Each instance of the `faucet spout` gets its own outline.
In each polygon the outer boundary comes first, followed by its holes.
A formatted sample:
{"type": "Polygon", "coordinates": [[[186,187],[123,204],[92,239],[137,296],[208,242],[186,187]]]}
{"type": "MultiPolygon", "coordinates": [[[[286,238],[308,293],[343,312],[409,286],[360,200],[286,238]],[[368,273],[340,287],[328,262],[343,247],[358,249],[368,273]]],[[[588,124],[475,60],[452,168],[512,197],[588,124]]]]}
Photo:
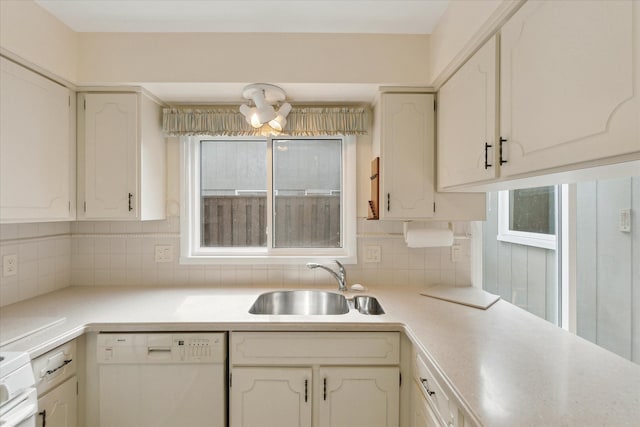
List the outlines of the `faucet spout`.
{"type": "Polygon", "coordinates": [[[338,261],[334,260],[338,267],[338,273],[332,269],[321,264],[315,263],[307,263],[306,266],[311,269],[320,268],[328,272],[335,278],[338,283],[338,288],[341,293],[347,291],[346,278],[346,271],[343,265],[338,261]]]}

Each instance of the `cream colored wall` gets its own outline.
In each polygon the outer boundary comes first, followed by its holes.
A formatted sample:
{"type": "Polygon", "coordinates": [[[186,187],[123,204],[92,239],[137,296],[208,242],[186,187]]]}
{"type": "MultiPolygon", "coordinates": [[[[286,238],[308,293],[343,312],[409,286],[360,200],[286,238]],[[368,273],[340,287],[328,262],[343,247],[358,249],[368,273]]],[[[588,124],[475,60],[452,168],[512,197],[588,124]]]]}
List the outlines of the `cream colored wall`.
{"type": "Polygon", "coordinates": [[[425,86],[429,81],[429,35],[323,34],[174,33],[82,33],[80,37],[78,84],[121,84],[141,82],[259,82],[292,83],[372,83],[425,86]]]}
{"type": "Polygon", "coordinates": [[[73,31],[31,0],[0,0],[0,47],[37,66],[69,82],[75,82],[77,78],[76,71],[78,60],[78,34],[73,31]]]}

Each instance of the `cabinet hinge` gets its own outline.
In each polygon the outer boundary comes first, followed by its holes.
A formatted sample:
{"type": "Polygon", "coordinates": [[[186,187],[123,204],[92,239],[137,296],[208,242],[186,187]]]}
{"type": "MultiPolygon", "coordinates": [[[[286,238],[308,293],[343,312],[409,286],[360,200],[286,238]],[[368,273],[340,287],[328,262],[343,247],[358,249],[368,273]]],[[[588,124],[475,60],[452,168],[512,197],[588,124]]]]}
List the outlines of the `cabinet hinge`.
{"type": "Polygon", "coordinates": [[[402,384],[402,375],[403,374],[399,373],[399,386],[403,385],[402,384]]]}
{"type": "Polygon", "coordinates": [[[435,214],[436,210],[436,204],[434,201],[433,206],[433,211],[435,214]]]}
{"type": "Polygon", "coordinates": [[[83,107],[85,111],[86,109],[86,99],[84,99],[83,102],[83,107]]]}
{"type": "Polygon", "coordinates": [[[70,108],[71,104],[71,96],[69,96],[68,99],[68,105],[70,108]]]}
{"type": "Polygon", "coordinates": [[[71,201],[69,201],[68,204],[68,210],[70,213],[71,209],[71,201]]]}
{"type": "Polygon", "coordinates": [[[79,395],[79,384],[76,380],[76,394],[79,395]]]}
{"type": "Polygon", "coordinates": [[[83,206],[85,214],[86,212],[86,201],[84,201],[83,206]]]}

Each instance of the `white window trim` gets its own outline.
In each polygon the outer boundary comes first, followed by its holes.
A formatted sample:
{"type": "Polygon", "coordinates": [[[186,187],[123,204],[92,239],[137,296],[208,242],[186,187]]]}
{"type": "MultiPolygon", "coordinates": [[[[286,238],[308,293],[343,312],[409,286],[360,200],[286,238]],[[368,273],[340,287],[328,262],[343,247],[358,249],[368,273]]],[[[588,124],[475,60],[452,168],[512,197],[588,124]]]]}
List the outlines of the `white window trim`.
{"type": "MultiPolygon", "coordinates": [[[[200,137],[181,137],[180,175],[181,179],[180,238],[180,264],[300,264],[308,262],[325,262],[336,259],[345,264],[357,264],[356,209],[356,138],[352,136],[327,136],[327,138],[342,138],[343,142],[342,159],[343,163],[342,172],[343,190],[341,194],[342,217],[341,222],[342,248],[233,248],[201,248],[199,242],[199,228],[200,220],[199,197],[196,191],[199,187],[200,174],[199,163],[200,137]]],[[[272,194],[272,165],[271,150],[267,149],[267,181],[268,195],[272,194]]],[[[271,230],[272,197],[267,197],[268,222],[267,227],[271,230]]],[[[206,137],[207,140],[229,140],[229,137],[206,137]]],[[[278,136],[272,139],[283,139],[278,136]]],[[[293,137],[298,140],[304,137],[293,137]]],[[[267,141],[271,145],[271,137],[267,141]]]]}
{"type": "Polygon", "coordinates": [[[557,242],[556,235],[516,231],[509,229],[509,190],[499,191],[498,198],[498,231],[497,240],[512,243],[549,249],[557,250],[557,242]]]}

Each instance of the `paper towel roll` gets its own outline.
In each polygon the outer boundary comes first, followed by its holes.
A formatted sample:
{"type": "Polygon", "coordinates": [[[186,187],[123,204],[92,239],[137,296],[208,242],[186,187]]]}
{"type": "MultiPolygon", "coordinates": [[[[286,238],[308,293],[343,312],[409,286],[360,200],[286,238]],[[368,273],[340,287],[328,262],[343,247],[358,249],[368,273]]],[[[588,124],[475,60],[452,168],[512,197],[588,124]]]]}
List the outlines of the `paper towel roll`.
{"type": "Polygon", "coordinates": [[[409,248],[442,247],[452,246],[454,238],[452,230],[448,229],[440,229],[414,228],[408,227],[405,234],[405,239],[406,243],[409,248]]]}

